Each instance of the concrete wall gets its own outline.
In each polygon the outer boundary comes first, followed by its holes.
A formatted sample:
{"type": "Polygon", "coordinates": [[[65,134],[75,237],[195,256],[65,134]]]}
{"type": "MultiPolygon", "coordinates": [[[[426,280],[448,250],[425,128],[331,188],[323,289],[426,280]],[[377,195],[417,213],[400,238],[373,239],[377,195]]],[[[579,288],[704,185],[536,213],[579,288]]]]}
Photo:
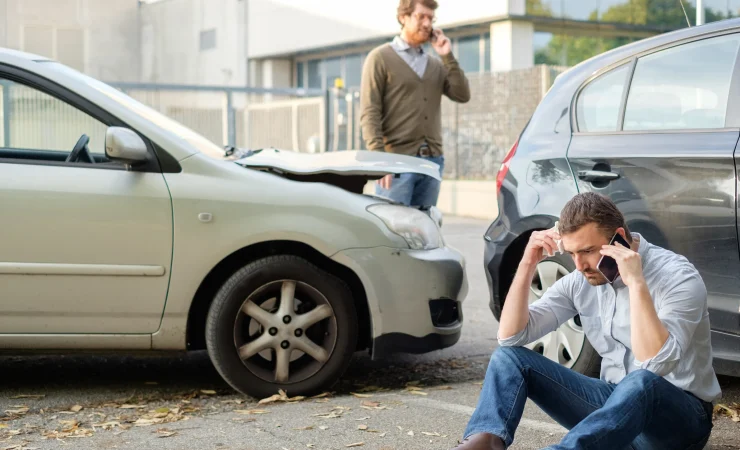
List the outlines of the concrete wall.
{"type": "Polygon", "coordinates": [[[138,0],[0,0],[0,46],[15,49],[28,51],[52,58],[97,78],[108,81],[137,81],[139,75],[138,0]]]}
{"type": "Polygon", "coordinates": [[[442,105],[443,142],[445,155],[445,177],[449,179],[484,180],[494,180],[502,159],[519,135],[558,74],[566,68],[546,66],[535,67],[507,72],[484,73],[469,76],[471,91],[471,100],[465,104],[458,104],[444,98],[442,105]]]}
{"type": "Polygon", "coordinates": [[[247,82],[246,29],[246,1],[226,0],[167,0],[141,6],[142,82],[164,83],[244,86],[247,82]],[[201,32],[215,32],[215,47],[201,50],[201,32]]]}

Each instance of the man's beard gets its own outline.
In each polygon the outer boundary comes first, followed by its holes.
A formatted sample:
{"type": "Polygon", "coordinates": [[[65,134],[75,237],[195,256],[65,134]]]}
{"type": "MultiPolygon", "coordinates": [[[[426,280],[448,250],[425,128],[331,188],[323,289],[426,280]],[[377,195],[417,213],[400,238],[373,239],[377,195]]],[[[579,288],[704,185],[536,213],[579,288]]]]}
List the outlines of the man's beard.
{"type": "Polygon", "coordinates": [[[600,272],[593,270],[589,270],[582,272],[585,277],[589,283],[593,286],[599,286],[609,283],[606,279],[600,272]]]}
{"type": "Polygon", "coordinates": [[[411,34],[412,39],[413,38],[414,42],[409,42],[409,44],[417,46],[423,45],[431,40],[431,30],[425,30],[421,29],[411,34]]]}

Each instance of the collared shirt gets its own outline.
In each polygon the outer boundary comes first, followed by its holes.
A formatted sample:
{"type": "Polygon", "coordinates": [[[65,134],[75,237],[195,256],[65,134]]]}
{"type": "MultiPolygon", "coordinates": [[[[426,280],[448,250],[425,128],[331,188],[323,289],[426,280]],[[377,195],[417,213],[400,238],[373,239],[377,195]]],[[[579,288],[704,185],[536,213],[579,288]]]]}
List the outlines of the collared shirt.
{"type": "Polygon", "coordinates": [[[530,305],[528,326],[515,336],[499,340],[500,346],[517,346],[526,345],[557,329],[561,325],[578,314],[584,333],[595,350],[602,356],[601,380],[617,384],[628,374],[641,368],[652,371],[681,389],[689,392],[701,399],[710,402],[721,396],[721,390],[712,365],[712,352],[706,287],[697,270],[685,257],[648,243],[636,232],[632,236],[639,240],[638,252],[641,257],[644,276],[658,316],[669,333],[669,337],[656,356],[646,361],[638,361],[632,351],[631,339],[629,290],[619,277],[612,285],[591,286],[580,272],[576,271],[560,279],[537,301],[530,305]]]}
{"type": "Polygon", "coordinates": [[[396,36],[393,40],[391,44],[392,47],[396,52],[412,69],[420,78],[423,78],[428,61],[428,54],[420,47],[416,48],[412,47],[404,40],[400,36],[396,36]]]}

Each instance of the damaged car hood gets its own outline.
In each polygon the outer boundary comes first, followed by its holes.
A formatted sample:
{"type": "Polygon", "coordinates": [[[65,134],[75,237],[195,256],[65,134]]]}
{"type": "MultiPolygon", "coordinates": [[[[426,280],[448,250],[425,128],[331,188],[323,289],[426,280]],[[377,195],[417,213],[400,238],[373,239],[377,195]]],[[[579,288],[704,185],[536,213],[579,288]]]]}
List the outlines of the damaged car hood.
{"type": "Polygon", "coordinates": [[[318,153],[306,153],[271,148],[262,150],[248,151],[239,150],[238,157],[234,162],[248,168],[267,171],[298,181],[321,182],[332,184],[357,193],[362,193],[365,184],[369,181],[376,180],[388,175],[396,175],[406,173],[422,174],[440,180],[439,165],[421,158],[384,152],[358,150],[318,153]]]}

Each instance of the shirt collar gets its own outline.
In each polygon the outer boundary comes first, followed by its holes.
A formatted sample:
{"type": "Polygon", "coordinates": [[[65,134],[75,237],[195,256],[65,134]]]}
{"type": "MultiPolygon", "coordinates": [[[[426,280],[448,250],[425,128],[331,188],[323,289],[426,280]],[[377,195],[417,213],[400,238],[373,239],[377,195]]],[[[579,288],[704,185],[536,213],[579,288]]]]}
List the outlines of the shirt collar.
{"type": "Polygon", "coordinates": [[[424,53],[421,47],[417,48],[411,47],[400,35],[396,35],[393,40],[393,44],[398,50],[403,51],[409,51],[409,50],[418,52],[420,54],[424,53]]]}

